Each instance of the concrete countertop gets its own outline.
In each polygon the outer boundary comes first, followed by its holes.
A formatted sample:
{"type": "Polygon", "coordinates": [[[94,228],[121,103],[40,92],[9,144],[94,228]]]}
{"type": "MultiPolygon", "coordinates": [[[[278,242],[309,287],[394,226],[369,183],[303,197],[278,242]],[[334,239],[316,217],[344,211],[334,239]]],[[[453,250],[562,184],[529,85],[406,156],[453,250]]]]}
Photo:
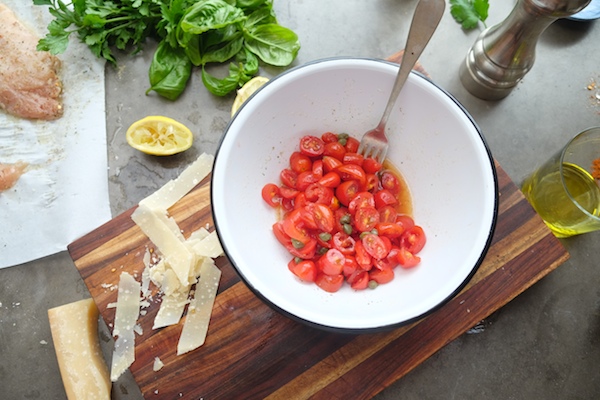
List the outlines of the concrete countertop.
{"type": "MultiPolygon", "coordinates": [[[[600,231],[561,241],[571,254],[570,260],[468,332],[449,344],[417,368],[378,395],[377,399],[594,399],[600,397],[600,265],[600,231]]],[[[458,67],[482,29],[465,32],[452,18],[448,6],[439,28],[420,60],[434,81],[457,98],[471,114],[480,127],[494,156],[517,185],[539,164],[560,148],[574,135],[588,127],[600,125],[600,22],[557,21],[546,30],[538,42],[535,65],[513,92],[504,100],[493,102],[476,99],[464,89],[458,78],[458,67]]],[[[151,44],[146,51],[134,57],[120,57],[118,68],[106,67],[106,110],[110,201],[113,217],[125,211],[179,173],[202,152],[214,153],[228,121],[233,95],[222,98],[213,97],[203,87],[197,69],[183,97],[173,103],[145,93],[148,85],[147,72],[153,49],[151,44]],[[124,132],[132,122],[149,114],[163,114],[182,121],[196,133],[194,147],[183,154],[167,158],[147,157],[125,144],[124,132]]],[[[47,316],[48,308],[89,297],[89,293],[68,254],[64,252],[26,264],[0,270],[0,397],[7,399],[64,399],[65,395],[52,343],[47,316]]],[[[294,66],[323,57],[348,56],[384,58],[402,49],[416,0],[325,0],[275,1],[275,8],[280,24],[289,27],[299,35],[302,47],[294,66]]],[[[128,373],[113,386],[113,398],[136,400],[142,396],[128,373]]],[[[503,20],[514,6],[514,1],[491,1],[487,25],[491,26],[503,20]]],[[[112,345],[108,328],[100,326],[104,353],[109,357],[112,345]]],[[[263,76],[274,76],[281,70],[269,68],[260,70],[263,76]]]]}

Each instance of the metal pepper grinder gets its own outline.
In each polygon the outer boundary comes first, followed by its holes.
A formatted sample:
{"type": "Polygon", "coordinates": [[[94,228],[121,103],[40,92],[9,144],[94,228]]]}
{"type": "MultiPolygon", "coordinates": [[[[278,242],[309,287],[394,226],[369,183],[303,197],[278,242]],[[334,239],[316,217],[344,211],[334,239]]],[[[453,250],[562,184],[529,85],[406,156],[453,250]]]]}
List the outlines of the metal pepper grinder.
{"type": "Polygon", "coordinates": [[[460,67],[459,73],[461,81],[467,90],[476,97],[487,100],[498,100],[506,97],[532,67],[535,59],[535,48],[539,37],[549,25],[558,19],[570,16],[578,12],[587,6],[591,0],[518,0],[513,10],[504,21],[483,31],[479,36],[469,51],[465,60],[460,67]]]}

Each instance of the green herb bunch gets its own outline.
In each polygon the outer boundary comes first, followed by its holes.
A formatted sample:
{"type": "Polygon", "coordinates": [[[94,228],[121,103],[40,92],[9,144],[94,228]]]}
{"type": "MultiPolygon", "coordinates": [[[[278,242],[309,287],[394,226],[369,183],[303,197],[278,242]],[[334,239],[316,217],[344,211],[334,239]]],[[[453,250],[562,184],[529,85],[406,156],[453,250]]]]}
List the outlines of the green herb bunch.
{"type": "Polygon", "coordinates": [[[67,4],[60,0],[33,0],[35,5],[49,6],[49,11],[54,18],[48,26],[48,34],[38,42],[38,50],[48,51],[53,54],[60,54],[67,49],[70,35],[74,33],[88,46],[95,55],[116,65],[116,60],[113,52],[114,48],[133,54],[142,50],[149,37],[159,42],[149,69],[150,87],[147,92],[156,91],[159,95],[175,101],[186,88],[194,66],[202,68],[202,81],[209,91],[216,95],[223,96],[240,87],[258,73],[259,60],[273,66],[289,66],[295,58],[300,48],[298,37],[293,31],[278,24],[273,8],[273,0],[75,0],[67,4]],[[224,78],[216,78],[206,71],[206,64],[229,62],[229,74],[224,78]]]}

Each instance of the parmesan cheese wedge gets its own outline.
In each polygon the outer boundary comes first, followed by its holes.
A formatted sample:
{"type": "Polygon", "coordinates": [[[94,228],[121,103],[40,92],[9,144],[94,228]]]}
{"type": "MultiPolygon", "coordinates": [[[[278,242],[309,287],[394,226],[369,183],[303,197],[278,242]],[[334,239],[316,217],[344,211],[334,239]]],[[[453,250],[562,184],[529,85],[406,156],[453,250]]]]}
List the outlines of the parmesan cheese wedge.
{"type": "Polygon", "coordinates": [[[93,299],[86,299],[54,308],[48,310],[48,316],[56,354],[64,387],[69,400],[86,399],[110,399],[111,385],[107,366],[103,358],[98,339],[98,320],[99,312],[93,299]]]}
{"type": "Polygon", "coordinates": [[[115,342],[110,377],[114,383],[131,365],[135,359],[135,325],[139,315],[140,305],[140,297],[141,285],[131,275],[126,272],[121,272],[118,288],[117,305],[113,333],[117,338],[115,342]]]}
{"type": "Polygon", "coordinates": [[[212,263],[206,262],[202,264],[200,275],[200,279],[196,286],[194,297],[190,304],[178,344],[177,351],[177,356],[192,350],[204,344],[220,279],[221,271],[212,263]]]}

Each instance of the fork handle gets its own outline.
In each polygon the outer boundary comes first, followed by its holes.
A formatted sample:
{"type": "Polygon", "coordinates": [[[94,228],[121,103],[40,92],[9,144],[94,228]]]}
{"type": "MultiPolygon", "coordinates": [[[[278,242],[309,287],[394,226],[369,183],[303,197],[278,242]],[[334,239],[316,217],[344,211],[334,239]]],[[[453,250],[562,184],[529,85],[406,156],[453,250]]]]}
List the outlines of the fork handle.
{"type": "Polygon", "coordinates": [[[402,89],[410,72],[413,68],[436,29],[443,15],[445,7],[445,0],[420,0],[417,4],[409,30],[404,53],[394,85],[379,125],[380,128],[385,125],[398,96],[402,89]]]}

